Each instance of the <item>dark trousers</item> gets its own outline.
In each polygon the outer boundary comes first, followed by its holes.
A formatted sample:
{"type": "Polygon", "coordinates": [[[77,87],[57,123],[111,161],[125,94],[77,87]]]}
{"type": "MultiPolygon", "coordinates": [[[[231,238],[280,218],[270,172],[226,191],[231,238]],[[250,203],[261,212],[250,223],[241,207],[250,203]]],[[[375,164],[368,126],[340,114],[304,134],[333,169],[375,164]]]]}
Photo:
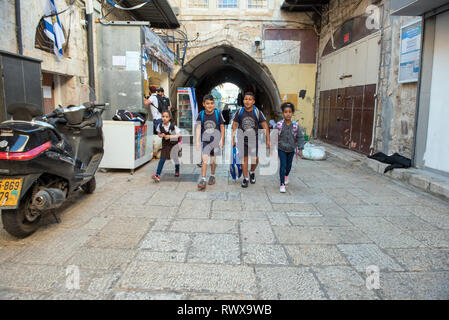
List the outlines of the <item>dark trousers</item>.
{"type": "Polygon", "coordinates": [[[290,152],[288,153],[278,149],[278,153],[280,161],[280,183],[281,185],[285,184],[285,176],[288,176],[291,170],[292,166],[293,159],[295,154],[295,152],[290,152]]]}
{"type": "MultiPolygon", "coordinates": [[[[158,164],[157,172],[156,174],[160,176],[161,173],[164,165],[166,161],[166,159],[164,158],[160,158],[160,160],[158,164]]],[[[175,172],[178,173],[179,173],[180,166],[179,164],[175,164],[175,172]]]]}
{"type": "Polygon", "coordinates": [[[157,130],[158,125],[162,124],[162,119],[157,119],[153,120],[153,134],[157,134],[156,128],[157,130]]]}

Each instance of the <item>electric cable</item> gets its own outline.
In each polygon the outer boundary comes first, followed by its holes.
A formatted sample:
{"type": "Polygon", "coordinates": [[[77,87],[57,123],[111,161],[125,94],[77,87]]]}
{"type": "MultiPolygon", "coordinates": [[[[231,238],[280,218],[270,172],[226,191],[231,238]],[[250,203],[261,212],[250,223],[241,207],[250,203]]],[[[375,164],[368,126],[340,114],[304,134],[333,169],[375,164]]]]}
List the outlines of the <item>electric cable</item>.
{"type": "Polygon", "coordinates": [[[128,11],[139,9],[141,8],[150,2],[152,0],[144,0],[146,1],[142,3],[132,7],[128,8],[120,6],[119,4],[114,2],[111,0],[106,0],[109,4],[118,9],[128,11]]]}
{"type": "Polygon", "coordinates": [[[61,12],[56,12],[49,15],[44,15],[43,18],[51,17],[60,15],[61,14],[65,12],[71,8],[77,0],[73,0],[69,5],[68,7],[63,10],[59,11],[61,12]]]}

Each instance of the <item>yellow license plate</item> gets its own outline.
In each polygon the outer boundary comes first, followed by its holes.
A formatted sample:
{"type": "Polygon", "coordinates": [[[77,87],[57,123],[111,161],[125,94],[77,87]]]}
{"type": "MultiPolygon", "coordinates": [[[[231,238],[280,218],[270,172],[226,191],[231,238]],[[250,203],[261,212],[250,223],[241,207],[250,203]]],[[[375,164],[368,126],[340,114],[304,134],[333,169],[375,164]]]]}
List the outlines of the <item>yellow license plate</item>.
{"type": "Polygon", "coordinates": [[[0,179],[0,207],[17,206],[21,191],[22,187],[22,179],[0,179]]]}

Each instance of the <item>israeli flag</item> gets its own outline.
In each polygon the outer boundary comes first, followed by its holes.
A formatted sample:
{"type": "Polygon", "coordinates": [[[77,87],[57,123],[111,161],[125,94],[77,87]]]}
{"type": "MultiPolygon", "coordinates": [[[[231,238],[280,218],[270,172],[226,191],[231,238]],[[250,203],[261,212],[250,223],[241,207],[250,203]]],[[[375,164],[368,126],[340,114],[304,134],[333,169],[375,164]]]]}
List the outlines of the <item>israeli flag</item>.
{"type": "MultiPolygon", "coordinates": [[[[60,59],[63,55],[63,46],[66,42],[61,24],[58,15],[54,15],[56,16],[52,16],[44,18],[44,27],[45,25],[44,31],[46,35],[54,44],[54,49],[55,55],[60,59]]],[[[57,12],[56,6],[53,0],[48,0],[44,12],[46,16],[57,12]]]]}

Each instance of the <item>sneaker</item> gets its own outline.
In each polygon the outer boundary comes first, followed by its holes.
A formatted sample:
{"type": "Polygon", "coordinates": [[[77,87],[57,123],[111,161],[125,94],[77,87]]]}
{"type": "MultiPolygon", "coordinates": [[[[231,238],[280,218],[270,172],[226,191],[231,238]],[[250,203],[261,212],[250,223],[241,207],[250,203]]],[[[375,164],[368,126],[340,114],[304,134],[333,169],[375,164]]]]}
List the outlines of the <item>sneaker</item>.
{"type": "Polygon", "coordinates": [[[198,184],[198,188],[201,192],[202,191],[206,189],[206,181],[205,179],[201,179],[199,183],[198,184]]]}
{"type": "Polygon", "coordinates": [[[247,188],[248,186],[248,179],[246,179],[244,178],[242,182],[242,188],[247,188]]]}
{"type": "Polygon", "coordinates": [[[156,183],[160,182],[160,176],[156,174],[154,174],[153,173],[152,178],[156,183]]]}
{"type": "Polygon", "coordinates": [[[214,185],[216,181],[215,177],[214,176],[210,176],[208,183],[210,185],[214,185]]]}
{"type": "Polygon", "coordinates": [[[256,182],[255,173],[250,173],[250,182],[251,184],[255,184],[256,182]]]}
{"type": "Polygon", "coordinates": [[[285,185],[288,185],[288,176],[285,176],[285,185]]]}
{"type": "Polygon", "coordinates": [[[180,176],[179,172],[176,172],[175,175],[175,177],[179,177],[180,176]]]}
{"type": "Polygon", "coordinates": [[[282,193],[286,193],[286,189],[285,185],[281,185],[280,188],[280,192],[282,193]]]}

